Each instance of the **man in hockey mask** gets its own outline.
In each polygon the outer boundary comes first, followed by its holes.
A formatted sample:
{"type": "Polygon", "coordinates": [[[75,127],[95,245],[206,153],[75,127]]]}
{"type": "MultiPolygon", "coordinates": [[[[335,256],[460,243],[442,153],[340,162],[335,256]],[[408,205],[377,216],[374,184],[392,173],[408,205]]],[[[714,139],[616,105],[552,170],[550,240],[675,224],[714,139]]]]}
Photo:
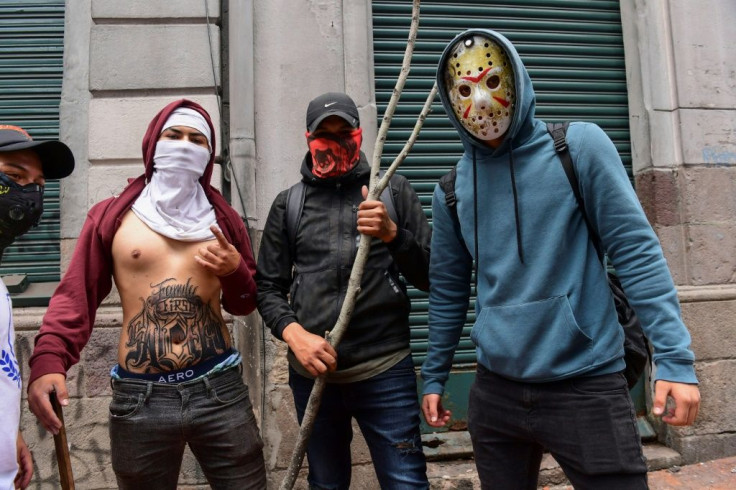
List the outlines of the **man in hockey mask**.
{"type": "Polygon", "coordinates": [[[239,215],[210,184],[215,158],[215,129],[206,111],[198,104],[182,99],[169,104],[153,118],[143,139],[144,174],[131,182],[120,195],[100,202],[90,210],[67,272],[52,298],[30,358],[29,406],[42,424],[54,434],[61,427],[48,402],[48,392],[56,390],[62,405],[69,403],[64,374],[77,360],[93,329],[96,310],[111,288],[113,278],[120,294],[124,321],[117,348],[117,363],[111,370],[113,396],[110,408],[111,463],[120,489],[176,488],[184,449],[188,445],[200,464],[212,488],[265,489],[265,470],[261,440],[246,387],[240,375],[241,359],[222,316],[221,308],[236,316],[250,313],[256,305],[255,264],[245,226],[239,215]]]}
{"type": "MultiPolygon", "coordinates": [[[[34,141],[26,131],[16,126],[0,125],[0,258],[8,246],[16,239],[38,224],[43,211],[43,191],[47,179],[59,179],[67,176],[74,170],[74,159],[69,147],[58,141],[34,141]]],[[[11,312],[11,301],[4,283],[0,279],[0,352],[4,367],[0,372],[0,488],[23,488],[27,487],[33,474],[31,455],[19,430],[21,387],[20,372],[14,349],[15,336],[11,312]]]]}
{"type": "MultiPolygon", "coordinates": [[[[470,336],[476,346],[477,368],[468,401],[467,422],[482,488],[536,489],[540,463],[545,449],[556,459],[575,488],[618,489],[647,489],[647,472],[626,381],[623,336],[602,261],[546,124],[535,116],[536,98],[530,76],[513,44],[500,33],[486,29],[472,29],[457,36],[444,50],[436,72],[440,99],[463,144],[464,153],[452,172],[443,177],[435,188],[432,204],[433,230],[429,273],[428,348],[423,367],[423,412],[428,425],[438,428],[452,421],[452,413],[443,407],[443,394],[466,319],[472,282],[475,286],[475,320],[470,336]]],[[[666,423],[679,426],[693,424],[700,401],[689,334],[681,318],[677,294],[659,242],[642,209],[613,142],[599,126],[585,122],[571,122],[565,138],[590,225],[617,274],[651,344],[656,367],[652,412],[666,423]],[[664,407],[668,396],[675,402],[672,411],[664,407]]]]}

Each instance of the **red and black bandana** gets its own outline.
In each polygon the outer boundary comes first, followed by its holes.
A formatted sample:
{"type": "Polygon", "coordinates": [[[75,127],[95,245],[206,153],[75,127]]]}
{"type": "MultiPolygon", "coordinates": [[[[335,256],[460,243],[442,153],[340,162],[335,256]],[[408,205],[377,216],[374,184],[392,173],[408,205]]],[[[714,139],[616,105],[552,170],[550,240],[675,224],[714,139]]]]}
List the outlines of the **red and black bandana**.
{"type": "Polygon", "coordinates": [[[322,178],[340,176],[353,168],[360,158],[360,149],[362,142],[362,128],[357,128],[353,130],[338,134],[324,132],[314,136],[307,131],[306,136],[313,163],[311,172],[316,176],[322,178]]]}

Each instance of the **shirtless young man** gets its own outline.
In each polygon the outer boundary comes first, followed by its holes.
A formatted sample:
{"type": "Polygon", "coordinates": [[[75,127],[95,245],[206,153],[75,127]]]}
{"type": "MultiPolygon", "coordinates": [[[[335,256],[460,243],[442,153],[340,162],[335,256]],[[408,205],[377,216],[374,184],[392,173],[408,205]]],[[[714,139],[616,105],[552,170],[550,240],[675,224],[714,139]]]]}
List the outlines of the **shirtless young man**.
{"type": "Polygon", "coordinates": [[[246,230],[240,217],[209,184],[215,156],[214,130],[207,112],[194,102],[180,100],[167,105],[151,122],[142,144],[146,171],[118,196],[104,201],[91,208],[68,270],[50,302],[30,360],[29,407],[48,430],[56,434],[61,425],[50,407],[49,394],[55,390],[63,406],[69,403],[64,374],[76,361],[93,328],[96,309],[111,289],[112,277],[120,294],[123,311],[123,324],[118,346],[118,363],[111,371],[113,394],[110,410],[110,431],[113,468],[120,488],[176,488],[184,448],[187,443],[200,464],[212,488],[265,489],[265,470],[261,441],[245,384],[240,375],[241,355],[232,348],[232,341],[222,316],[220,304],[231,314],[246,315],[255,309],[255,267],[246,230]]]}

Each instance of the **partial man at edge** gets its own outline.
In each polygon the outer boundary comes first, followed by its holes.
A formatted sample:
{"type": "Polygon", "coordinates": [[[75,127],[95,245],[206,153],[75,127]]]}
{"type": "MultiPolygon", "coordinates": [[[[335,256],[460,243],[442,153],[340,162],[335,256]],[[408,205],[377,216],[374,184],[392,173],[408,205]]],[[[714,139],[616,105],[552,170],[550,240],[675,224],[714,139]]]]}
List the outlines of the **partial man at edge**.
{"type": "MultiPolygon", "coordinates": [[[[72,151],[61,141],[34,141],[24,129],[10,125],[0,125],[0,258],[13,242],[39,223],[43,212],[43,195],[47,179],[61,179],[71,174],[75,164],[72,151]]],[[[11,297],[4,283],[0,281],[0,489],[27,488],[33,475],[32,457],[19,429],[21,409],[21,373],[15,354],[15,336],[11,297]]]]}

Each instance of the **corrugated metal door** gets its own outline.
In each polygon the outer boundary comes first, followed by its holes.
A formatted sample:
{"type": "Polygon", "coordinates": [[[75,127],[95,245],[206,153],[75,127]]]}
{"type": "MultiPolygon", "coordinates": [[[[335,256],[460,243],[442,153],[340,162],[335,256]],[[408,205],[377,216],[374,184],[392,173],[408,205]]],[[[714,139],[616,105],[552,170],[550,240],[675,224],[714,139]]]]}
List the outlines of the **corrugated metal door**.
{"type": "MultiPolygon", "coordinates": [[[[63,61],[64,13],[65,1],[41,1],[37,0],[15,1],[4,0],[0,5],[0,124],[18,125],[27,130],[35,140],[59,139],[59,105],[61,93],[63,61]]],[[[3,255],[0,274],[26,273],[32,282],[58,281],[60,273],[60,253],[59,248],[60,232],[59,187],[58,181],[49,181],[45,189],[44,204],[44,214],[40,225],[14,243],[3,255]]]]}
{"type": "MultiPolygon", "coordinates": [[[[470,28],[492,28],[507,36],[515,45],[530,73],[537,96],[537,117],[546,120],[583,120],[598,123],[614,141],[629,171],[631,167],[628,114],[623,42],[618,1],[601,0],[518,0],[512,3],[482,0],[457,2],[425,0],[421,4],[420,26],[411,72],[390,130],[383,158],[384,166],[392,162],[408,137],[434,80],[439,56],[448,43],[459,33],[470,28]]],[[[463,150],[456,133],[450,124],[440,103],[436,100],[415,147],[398,171],[409,179],[419,195],[427,214],[431,219],[431,196],[437,180],[456,163],[463,150]]],[[[380,121],[399,73],[410,23],[411,3],[407,0],[381,0],[373,2],[373,24],[376,96],[380,121]]],[[[427,326],[427,296],[419,291],[412,291],[413,305],[412,322],[412,348],[416,364],[422,363],[426,350],[427,326]]],[[[456,365],[475,362],[474,349],[468,335],[475,315],[471,307],[468,320],[455,361],[456,365]]]]}

